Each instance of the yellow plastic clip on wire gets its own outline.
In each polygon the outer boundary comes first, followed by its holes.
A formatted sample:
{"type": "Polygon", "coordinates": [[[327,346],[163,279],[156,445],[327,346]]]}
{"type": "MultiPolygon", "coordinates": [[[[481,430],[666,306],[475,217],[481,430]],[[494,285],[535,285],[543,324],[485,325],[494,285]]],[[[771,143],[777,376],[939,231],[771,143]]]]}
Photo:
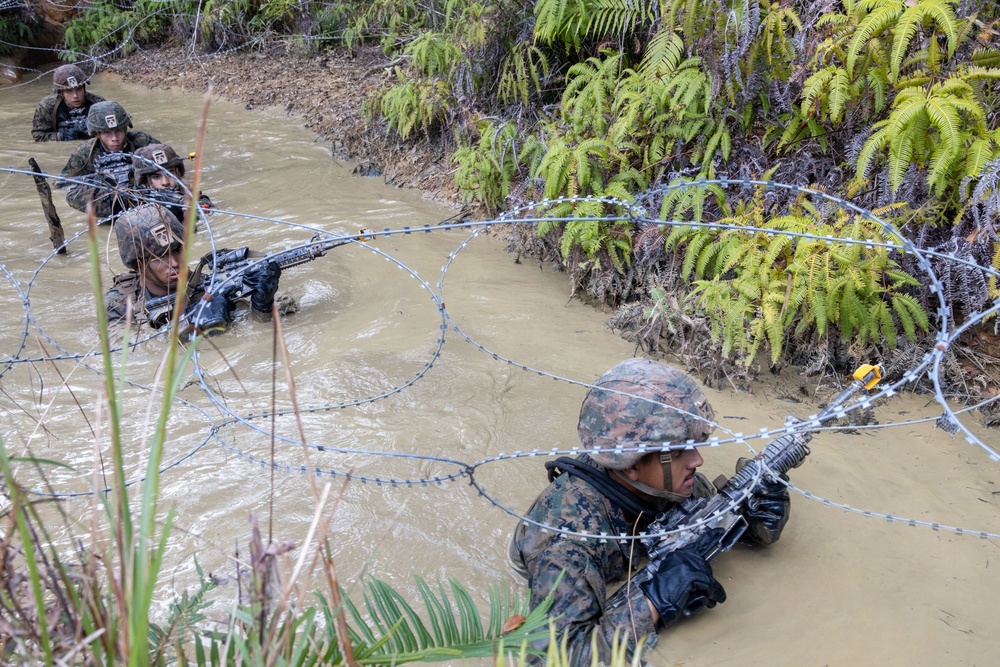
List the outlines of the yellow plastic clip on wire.
{"type": "Polygon", "coordinates": [[[193,160],[195,159],[197,154],[193,151],[188,154],[188,158],[189,160],[193,160]]]}
{"type": "Polygon", "coordinates": [[[366,228],[360,228],[359,233],[362,235],[357,239],[363,242],[367,242],[372,239],[374,234],[373,230],[366,228]]]}
{"type": "Polygon", "coordinates": [[[881,381],[881,367],[877,365],[864,364],[858,368],[853,375],[853,379],[857,380],[863,384],[865,390],[870,390],[881,381]]]}

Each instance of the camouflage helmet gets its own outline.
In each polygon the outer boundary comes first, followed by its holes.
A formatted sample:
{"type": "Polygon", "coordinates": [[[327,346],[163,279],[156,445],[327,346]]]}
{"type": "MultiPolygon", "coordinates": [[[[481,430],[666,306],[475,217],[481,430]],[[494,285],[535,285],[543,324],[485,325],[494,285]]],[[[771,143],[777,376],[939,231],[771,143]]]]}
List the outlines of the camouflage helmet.
{"type": "Polygon", "coordinates": [[[53,70],[53,92],[58,92],[66,90],[71,90],[83,86],[87,83],[88,77],[78,66],[71,64],[67,64],[59,67],[53,70]]]}
{"type": "Polygon", "coordinates": [[[137,185],[141,185],[143,178],[148,175],[166,170],[176,169],[178,176],[183,177],[185,172],[184,162],[168,144],[150,144],[136,150],[133,156],[133,162],[134,178],[137,185]]]}
{"type": "Polygon", "coordinates": [[[132,270],[138,270],[138,261],[165,256],[181,249],[184,235],[183,225],[169,209],[159,204],[149,203],[128,210],[116,219],[114,224],[120,257],[124,265],[132,270]]]}
{"type": "Polygon", "coordinates": [[[87,116],[87,128],[90,135],[95,135],[99,132],[114,130],[120,128],[124,129],[132,126],[130,117],[121,105],[113,101],[102,101],[92,105],[87,116]]]}
{"type": "Polygon", "coordinates": [[[634,358],[619,363],[598,379],[583,401],[578,424],[578,433],[582,444],[596,463],[612,470],[626,470],[634,466],[649,452],[659,452],[663,443],[682,443],[690,439],[701,440],[708,436],[714,428],[714,413],[704,394],[686,374],[665,364],[644,358],[634,358]],[[616,449],[643,447],[645,451],[612,451],[616,449]]]}

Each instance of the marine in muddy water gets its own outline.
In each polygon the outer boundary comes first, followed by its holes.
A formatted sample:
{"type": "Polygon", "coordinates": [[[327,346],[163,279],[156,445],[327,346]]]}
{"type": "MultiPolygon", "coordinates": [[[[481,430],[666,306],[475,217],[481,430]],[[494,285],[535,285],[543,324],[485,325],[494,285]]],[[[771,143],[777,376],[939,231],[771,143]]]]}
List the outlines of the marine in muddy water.
{"type": "Polygon", "coordinates": [[[31,133],[36,142],[53,141],[83,141],[91,137],[87,125],[87,116],[91,107],[105,99],[87,91],[86,86],[89,77],[76,65],[68,64],[56,68],[53,72],[53,92],[40,101],[34,114],[31,133]]]}
{"type": "MultiPolygon", "coordinates": [[[[156,329],[167,322],[152,312],[151,302],[175,295],[183,258],[183,226],[168,208],[156,203],[146,203],[126,211],[115,221],[115,230],[121,261],[131,272],[117,276],[112,286],[105,295],[105,309],[110,322],[124,319],[131,303],[134,322],[148,323],[156,329]]],[[[235,302],[232,292],[223,292],[205,300],[207,277],[202,275],[202,268],[209,263],[209,255],[191,273],[190,285],[186,298],[186,313],[188,325],[199,331],[222,329],[232,321],[235,302]]],[[[270,316],[281,273],[281,267],[276,262],[262,262],[245,272],[242,277],[252,310],[264,317],[270,316]]],[[[163,311],[168,317],[174,306],[167,300],[163,311]]]]}
{"type": "MultiPolygon", "coordinates": [[[[623,633],[631,654],[644,636],[646,648],[655,644],[657,630],[684,616],[726,601],[726,592],[716,579],[699,543],[671,551],[652,564],[653,577],[627,589],[626,604],[609,605],[607,585],[628,580],[645,554],[639,541],[586,539],[571,534],[635,535],[643,532],[659,513],[690,496],[710,497],[716,489],[697,470],[704,462],[698,448],[661,449],[670,443],[705,440],[714,428],[712,406],[690,377],[662,363],[638,358],[619,363],[598,379],[583,401],[577,428],[582,446],[589,453],[548,463],[550,482],[515,529],[509,552],[515,568],[528,578],[533,607],[551,593],[555,601],[549,615],[554,618],[558,637],[568,634],[569,665],[591,665],[593,635],[600,663],[608,664],[615,632],[623,633]],[[645,451],[613,451],[617,448],[645,447],[645,451]]],[[[745,538],[760,545],[776,542],[789,515],[788,489],[776,482],[762,487],[744,512],[748,527],[745,538]]]]}
{"type": "Polygon", "coordinates": [[[70,156],[60,175],[65,179],[73,178],[77,181],[61,181],[57,186],[67,188],[67,204],[80,211],[86,212],[89,203],[93,201],[95,214],[100,218],[105,218],[127,207],[121,200],[131,185],[132,175],[132,155],[138,148],[159,142],[146,132],[130,130],[132,123],[130,116],[119,103],[111,101],[102,101],[93,105],[87,116],[87,129],[94,137],[79,145],[70,156]]]}
{"type": "MultiPolygon", "coordinates": [[[[169,208],[179,220],[183,220],[188,208],[188,198],[182,187],[182,180],[185,174],[184,161],[170,145],[154,143],[135,150],[132,161],[135,205],[145,201],[160,203],[169,208]]],[[[201,194],[198,199],[198,205],[206,212],[212,208],[212,202],[207,195],[201,194]]]]}

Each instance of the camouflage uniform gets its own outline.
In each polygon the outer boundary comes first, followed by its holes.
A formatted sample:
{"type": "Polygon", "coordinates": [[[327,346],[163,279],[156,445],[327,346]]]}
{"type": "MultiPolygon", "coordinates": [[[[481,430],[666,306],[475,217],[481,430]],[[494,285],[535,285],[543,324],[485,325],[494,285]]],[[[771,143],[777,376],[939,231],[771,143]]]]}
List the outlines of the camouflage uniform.
{"type": "MultiPolygon", "coordinates": [[[[149,314],[146,309],[147,303],[157,296],[145,288],[141,275],[143,262],[155,257],[162,257],[181,251],[184,227],[167,208],[156,204],[143,204],[128,211],[117,220],[114,228],[121,262],[132,272],[116,276],[112,286],[105,294],[106,315],[111,323],[125,318],[128,300],[133,303],[133,321],[139,324],[149,322],[149,314]]],[[[164,322],[152,322],[154,329],[164,322]]],[[[192,280],[197,282],[198,278],[192,275],[192,280]]]]}
{"type": "MultiPolygon", "coordinates": [[[[128,301],[132,300],[135,322],[147,322],[155,329],[167,323],[173,306],[164,300],[159,301],[161,308],[150,303],[155,296],[144,286],[150,284],[161,286],[163,292],[177,288],[157,269],[150,269],[150,260],[171,257],[183,250],[184,227],[167,207],[157,203],[143,203],[124,212],[115,222],[114,228],[120,258],[131,273],[116,278],[113,285],[105,295],[106,311],[109,320],[117,321],[124,318],[128,301]]],[[[185,311],[187,326],[201,333],[213,333],[221,330],[232,321],[232,313],[236,301],[248,299],[252,310],[270,316],[281,273],[281,266],[275,261],[262,262],[239,275],[240,283],[226,286],[213,295],[206,295],[207,285],[201,272],[207,267],[212,271],[217,258],[231,252],[243,257],[251,253],[247,247],[236,251],[221,250],[205,255],[194,270],[190,272],[185,311]]]]}
{"type": "MultiPolygon", "coordinates": [[[[85,212],[92,197],[95,205],[95,214],[99,217],[112,216],[119,193],[105,183],[89,177],[89,184],[62,182],[61,186],[67,188],[66,200],[69,205],[78,210],[85,212]]],[[[99,138],[95,137],[78,146],[70,156],[60,175],[65,178],[84,178],[96,172],[94,164],[101,156],[110,155],[104,148],[99,138]]],[[[139,131],[128,131],[122,153],[131,169],[131,153],[144,146],[159,142],[147,133],[139,131]]]]}
{"type": "MultiPolygon", "coordinates": [[[[107,290],[104,295],[106,314],[109,324],[125,320],[128,300],[132,302],[132,324],[141,325],[149,323],[149,313],[146,309],[147,303],[158,296],[143,287],[141,278],[137,272],[130,272],[125,274],[120,274],[114,277],[112,287],[107,290]]],[[[198,299],[204,292],[200,282],[199,286],[189,287],[188,291],[190,295],[186,301],[192,302],[198,299]]],[[[162,324],[152,323],[152,328],[159,328],[162,324]]],[[[163,311],[158,310],[161,315],[163,311]]]]}
{"type": "MultiPolygon", "coordinates": [[[[59,130],[59,123],[68,121],[72,114],[82,114],[84,121],[91,106],[105,99],[87,91],[83,106],[79,109],[71,111],[65,103],[61,94],[57,92],[47,96],[41,100],[35,112],[32,127],[32,136],[36,142],[51,141],[60,141],[59,130]]],[[[86,132],[82,132],[71,140],[85,140],[89,136],[86,132]]]]}
{"type": "Polygon", "coordinates": [[[133,306],[133,322],[140,324],[146,322],[145,302],[154,296],[147,290],[143,289],[140,277],[135,271],[125,274],[120,274],[114,277],[112,286],[104,295],[106,314],[109,322],[117,322],[125,319],[127,310],[127,302],[131,299],[133,306]]]}
{"type": "MultiPolygon", "coordinates": [[[[179,180],[185,175],[184,162],[169,145],[154,143],[137,149],[133,156],[133,181],[137,189],[132,206],[147,201],[159,203],[169,208],[180,221],[184,222],[189,206],[188,196],[180,187],[164,189],[155,189],[149,186],[149,176],[160,171],[168,171],[179,180]]],[[[214,204],[206,194],[200,193],[197,206],[208,213],[214,204]]]]}
{"type": "MultiPolygon", "coordinates": [[[[591,662],[591,635],[596,634],[598,655],[604,663],[608,662],[616,628],[627,639],[630,654],[634,652],[636,640],[647,636],[644,647],[648,648],[656,644],[656,629],[647,599],[639,586],[629,590],[629,603],[612,610],[606,608],[608,585],[626,581],[646,556],[640,541],[584,539],[544,529],[522,521],[515,532],[513,547],[521,556],[530,584],[531,606],[537,606],[550,592],[554,600],[549,616],[562,616],[555,621],[557,637],[569,632],[568,649],[571,666],[589,666],[591,662]],[[557,588],[554,582],[565,571],[557,588]]],[[[589,483],[570,473],[562,473],[544,490],[526,515],[529,519],[542,525],[555,526],[586,534],[635,534],[636,521],[589,483]]],[[[715,491],[703,476],[698,475],[694,494],[709,497],[715,491]]],[[[656,509],[651,507],[651,514],[637,526],[643,530],[655,516],[656,509]]],[[[603,472],[588,456],[582,454],[579,460],[603,472]]]]}
{"type": "MultiPolygon", "coordinates": [[[[613,608],[608,605],[608,584],[626,581],[646,556],[640,541],[587,539],[543,528],[549,526],[588,535],[641,533],[666,506],[680,496],[664,492],[654,508],[613,479],[615,473],[631,468],[650,451],[659,451],[656,445],[705,436],[711,430],[705,423],[714,416],[703,394],[687,376],[663,364],[635,358],[617,365],[600,379],[583,403],[578,427],[581,443],[591,454],[582,454],[577,460],[589,466],[578,473],[571,470],[554,478],[525,515],[532,522],[519,522],[510,545],[513,566],[528,577],[533,608],[551,593],[554,601],[550,612],[559,638],[568,635],[569,664],[574,667],[591,665],[592,637],[596,639],[597,656],[602,665],[609,662],[616,629],[633,654],[637,640],[646,637],[645,648],[656,644],[656,628],[648,599],[639,585],[628,589],[628,603],[613,608]],[[608,484],[630,498],[614,502],[599,486],[608,484]],[[646,451],[609,451],[614,447],[646,447],[646,451]],[[676,408],[629,396],[624,391],[676,408]]],[[[714,488],[699,474],[692,493],[701,497],[714,494],[714,488]]],[[[661,452],[661,459],[669,466],[670,452],[661,452]]],[[[545,650],[547,640],[537,647],[545,650]]]]}

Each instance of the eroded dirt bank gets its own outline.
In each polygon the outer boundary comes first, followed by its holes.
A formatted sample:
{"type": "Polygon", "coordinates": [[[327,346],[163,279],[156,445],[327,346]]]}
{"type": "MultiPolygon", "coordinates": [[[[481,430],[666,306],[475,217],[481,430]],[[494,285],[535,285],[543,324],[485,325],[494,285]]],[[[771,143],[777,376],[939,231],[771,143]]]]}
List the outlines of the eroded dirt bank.
{"type": "Polygon", "coordinates": [[[391,61],[377,49],[368,47],[352,52],[343,50],[309,54],[292,51],[283,46],[272,46],[260,50],[236,52],[195,59],[182,49],[175,48],[140,52],[108,65],[105,70],[120,74],[128,81],[152,88],[175,87],[190,92],[200,92],[212,87],[213,93],[248,106],[282,109],[330,144],[335,158],[357,160],[360,170],[370,174],[381,173],[386,182],[402,187],[417,187],[437,201],[458,205],[462,201],[453,185],[449,162],[450,151],[440,142],[403,142],[389,131],[367,124],[361,108],[367,94],[384,80],[391,61]]]}

